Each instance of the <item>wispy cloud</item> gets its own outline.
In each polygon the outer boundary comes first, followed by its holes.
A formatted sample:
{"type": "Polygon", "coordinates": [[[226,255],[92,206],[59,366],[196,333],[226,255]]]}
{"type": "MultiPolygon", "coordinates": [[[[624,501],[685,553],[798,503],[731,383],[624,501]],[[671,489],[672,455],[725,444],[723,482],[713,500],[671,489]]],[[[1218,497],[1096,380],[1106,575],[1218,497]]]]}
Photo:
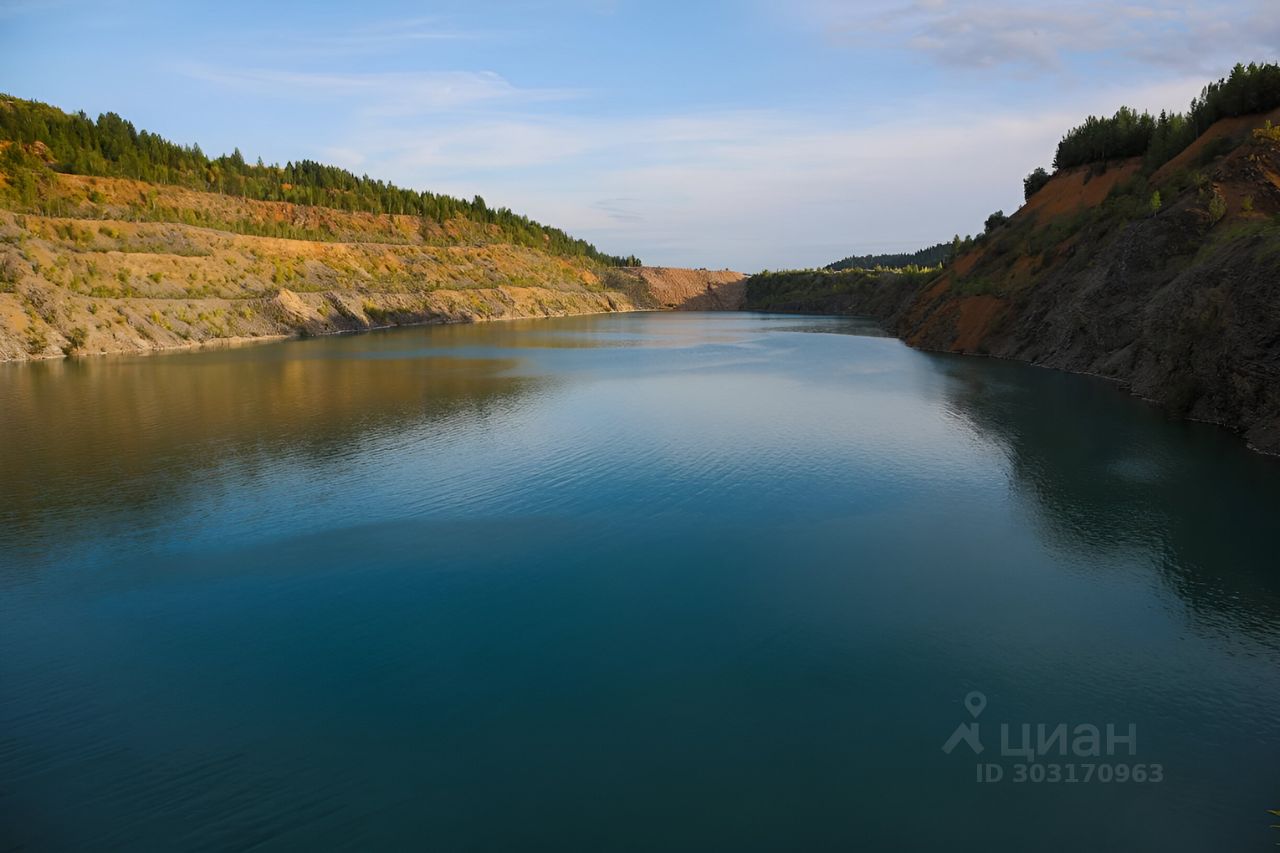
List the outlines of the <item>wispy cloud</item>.
{"type": "Polygon", "coordinates": [[[493,37],[493,32],[459,29],[448,25],[442,19],[433,17],[419,17],[406,19],[383,21],[359,27],[342,34],[331,34],[307,37],[310,42],[326,45],[364,47],[380,47],[390,44],[441,41],[476,40],[493,37]]]}
{"type": "Polygon", "coordinates": [[[256,96],[316,100],[350,99],[368,113],[402,114],[459,109],[477,104],[498,102],[517,103],[563,100],[578,97],[581,93],[575,90],[523,88],[515,86],[500,75],[490,71],[439,71],[352,73],[257,69],[240,70],[197,65],[184,65],[179,70],[190,77],[223,86],[247,91],[256,96]]]}
{"type": "Polygon", "coordinates": [[[639,199],[627,197],[619,198],[603,198],[596,201],[593,205],[594,209],[603,213],[613,222],[623,224],[632,224],[644,221],[644,215],[637,210],[639,199]]]}
{"type": "Polygon", "coordinates": [[[1273,0],[1204,0],[1195,4],[1176,0],[1131,0],[1125,4],[1092,0],[1037,0],[1033,3],[977,0],[935,0],[851,2],[844,0],[812,0],[805,7],[833,39],[860,45],[890,46],[913,52],[949,67],[971,69],[1014,68],[1028,73],[1064,70],[1072,58],[1107,55],[1118,59],[1194,72],[1219,71],[1223,65],[1243,57],[1270,59],[1280,38],[1280,5],[1273,0]]]}
{"type": "Polygon", "coordinates": [[[417,17],[371,22],[339,31],[331,29],[317,32],[303,31],[270,34],[270,50],[277,55],[324,57],[339,57],[375,53],[382,54],[419,48],[427,45],[445,43],[491,41],[509,36],[498,31],[460,28],[439,17],[417,17]]]}

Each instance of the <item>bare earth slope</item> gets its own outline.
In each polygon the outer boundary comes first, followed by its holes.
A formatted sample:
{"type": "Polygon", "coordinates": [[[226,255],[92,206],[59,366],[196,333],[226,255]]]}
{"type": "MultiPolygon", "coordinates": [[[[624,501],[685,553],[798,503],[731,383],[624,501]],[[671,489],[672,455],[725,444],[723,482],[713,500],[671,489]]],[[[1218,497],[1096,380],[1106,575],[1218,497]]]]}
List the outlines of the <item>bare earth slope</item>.
{"type": "Polygon", "coordinates": [[[661,267],[613,268],[606,275],[606,283],[634,294],[639,303],[647,307],[697,311],[708,310],[741,310],[745,300],[745,278],[743,274],[727,270],[685,269],[661,267]]]}
{"type": "Polygon", "coordinates": [[[65,355],[158,350],[231,340],[366,329],[392,325],[594,313],[683,306],[691,296],[704,297],[707,286],[743,276],[687,270],[611,270],[583,258],[558,256],[527,247],[494,242],[475,222],[459,221],[424,226],[418,217],[355,213],[275,202],[261,202],[125,180],[61,175],[46,208],[65,215],[41,216],[0,210],[0,360],[61,357],[65,355]],[[263,233],[288,233],[305,239],[267,236],[263,233]]]}

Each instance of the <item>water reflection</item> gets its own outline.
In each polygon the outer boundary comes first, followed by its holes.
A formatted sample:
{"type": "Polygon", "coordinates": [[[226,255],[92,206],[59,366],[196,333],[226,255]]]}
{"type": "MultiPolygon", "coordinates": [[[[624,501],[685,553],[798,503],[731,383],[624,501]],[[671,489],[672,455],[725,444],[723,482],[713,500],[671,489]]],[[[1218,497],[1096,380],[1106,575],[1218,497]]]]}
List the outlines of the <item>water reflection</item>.
{"type": "Polygon", "coordinates": [[[840,318],[758,318],[709,325],[697,314],[617,318],[578,317],[555,321],[527,320],[472,326],[451,326],[146,357],[114,357],[0,366],[0,542],[34,557],[45,553],[52,539],[74,539],[87,529],[141,524],[148,515],[175,517],[188,490],[208,488],[219,470],[233,464],[250,473],[293,459],[324,461],[352,457],[374,442],[456,417],[473,428],[493,414],[515,406],[517,398],[555,382],[554,370],[520,370],[538,351],[677,349],[734,344],[745,336],[774,330],[880,334],[872,323],[840,318]]]}
{"type": "Polygon", "coordinates": [[[1159,410],[1131,398],[1119,387],[1084,377],[1008,363],[947,356],[929,356],[951,380],[946,386],[950,410],[1000,447],[1010,464],[1014,489],[1042,527],[1044,538],[1097,564],[1099,556],[1118,553],[1145,554],[1167,584],[1210,629],[1241,628],[1276,643],[1276,627],[1280,622],[1280,578],[1272,551],[1280,493],[1280,459],[1261,457],[1247,450],[1238,438],[1209,425],[1170,421],[1159,410]]]}
{"type": "Polygon", "coordinates": [[[461,358],[438,351],[389,354],[392,339],[370,335],[364,357],[354,357],[348,341],[316,341],[146,358],[113,358],[8,366],[0,371],[0,474],[0,541],[38,555],[55,539],[72,539],[103,524],[140,525],[152,514],[174,515],[189,490],[209,487],[216,471],[233,465],[251,473],[287,460],[325,462],[355,454],[371,442],[402,433],[409,425],[443,421],[456,415],[481,422],[539,383],[516,373],[516,358],[461,358]]]}

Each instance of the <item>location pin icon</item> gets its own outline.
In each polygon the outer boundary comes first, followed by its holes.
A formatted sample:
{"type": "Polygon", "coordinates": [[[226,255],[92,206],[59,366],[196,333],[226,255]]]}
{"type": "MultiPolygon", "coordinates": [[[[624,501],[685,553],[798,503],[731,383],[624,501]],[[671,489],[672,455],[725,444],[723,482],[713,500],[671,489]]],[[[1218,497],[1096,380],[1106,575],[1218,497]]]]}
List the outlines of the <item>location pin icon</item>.
{"type": "Polygon", "coordinates": [[[964,701],[964,705],[975,719],[982,713],[986,706],[987,700],[983,693],[976,691],[972,691],[965,696],[964,701]]]}

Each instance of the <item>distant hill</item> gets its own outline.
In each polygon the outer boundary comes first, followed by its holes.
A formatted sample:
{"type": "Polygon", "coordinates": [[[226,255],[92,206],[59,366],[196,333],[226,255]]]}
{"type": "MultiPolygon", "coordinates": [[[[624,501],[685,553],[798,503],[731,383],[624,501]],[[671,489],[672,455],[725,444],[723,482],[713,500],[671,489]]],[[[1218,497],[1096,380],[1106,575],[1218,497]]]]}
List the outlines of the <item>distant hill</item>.
{"type": "Polygon", "coordinates": [[[1058,152],[1056,173],[1026,186],[1028,201],[1010,217],[992,214],[982,235],[959,241],[957,255],[935,274],[923,276],[861,271],[775,273],[747,280],[747,308],[875,315],[908,344],[925,349],[996,356],[1112,378],[1179,415],[1239,429],[1253,447],[1280,454],[1280,66],[1240,65],[1227,78],[1208,85],[1186,114],[1156,116],[1125,109],[1110,119],[1092,118],[1066,134],[1058,152]]]}
{"type": "Polygon", "coordinates": [[[867,255],[850,256],[827,265],[824,269],[834,271],[857,269],[904,269],[908,267],[938,267],[947,260],[952,250],[952,243],[941,243],[910,253],[867,255]]]}

